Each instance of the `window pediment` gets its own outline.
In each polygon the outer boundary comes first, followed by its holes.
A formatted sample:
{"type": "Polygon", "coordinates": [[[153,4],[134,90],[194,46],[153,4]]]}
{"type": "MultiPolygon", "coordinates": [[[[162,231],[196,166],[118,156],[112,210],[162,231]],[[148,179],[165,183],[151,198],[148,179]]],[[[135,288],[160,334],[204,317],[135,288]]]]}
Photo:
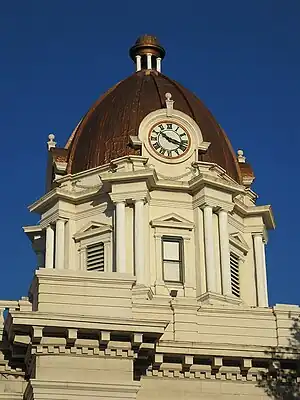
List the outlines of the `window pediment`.
{"type": "Polygon", "coordinates": [[[105,224],[98,222],[91,221],[86,225],[79,230],[74,236],[74,241],[79,241],[83,239],[87,239],[96,236],[111,232],[112,230],[112,226],[107,224],[105,224]]]}
{"type": "Polygon", "coordinates": [[[229,236],[229,240],[230,244],[239,249],[245,255],[247,254],[249,250],[249,246],[248,245],[241,234],[239,233],[234,233],[229,236]]]}
{"type": "Polygon", "coordinates": [[[175,213],[171,213],[157,219],[153,219],[150,223],[152,227],[176,228],[179,228],[188,230],[192,230],[194,227],[194,223],[186,219],[175,213]]]}

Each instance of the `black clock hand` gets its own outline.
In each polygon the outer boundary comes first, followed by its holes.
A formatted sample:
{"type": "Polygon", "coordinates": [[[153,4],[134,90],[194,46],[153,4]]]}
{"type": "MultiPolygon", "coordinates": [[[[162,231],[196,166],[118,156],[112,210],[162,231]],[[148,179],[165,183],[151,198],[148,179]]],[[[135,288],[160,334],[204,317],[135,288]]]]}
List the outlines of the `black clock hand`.
{"type": "Polygon", "coordinates": [[[177,139],[169,138],[167,136],[167,140],[170,140],[168,141],[174,144],[180,145],[182,143],[176,140],[177,139]]]}
{"type": "Polygon", "coordinates": [[[162,132],[161,131],[161,135],[171,143],[179,145],[182,143],[180,142],[175,139],[169,137],[166,133],[162,132]]]}

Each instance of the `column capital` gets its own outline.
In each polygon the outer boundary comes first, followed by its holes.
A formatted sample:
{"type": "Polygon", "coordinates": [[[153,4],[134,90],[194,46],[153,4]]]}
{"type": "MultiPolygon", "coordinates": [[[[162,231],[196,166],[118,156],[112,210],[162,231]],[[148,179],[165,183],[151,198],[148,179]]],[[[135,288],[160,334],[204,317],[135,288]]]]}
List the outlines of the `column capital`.
{"type": "Polygon", "coordinates": [[[206,207],[210,207],[212,208],[214,212],[218,212],[221,210],[228,212],[232,211],[234,207],[234,204],[206,195],[204,195],[193,201],[193,205],[195,208],[198,207],[203,210],[206,207]]]}
{"type": "Polygon", "coordinates": [[[218,214],[225,213],[227,214],[231,211],[225,208],[221,207],[217,210],[216,211],[218,214]]]}
{"type": "Polygon", "coordinates": [[[264,233],[263,235],[263,232],[253,232],[252,235],[254,237],[263,237],[264,233]]]}
{"type": "Polygon", "coordinates": [[[64,217],[58,216],[58,217],[55,222],[60,221],[64,222],[64,223],[68,222],[68,219],[64,217]]]}
{"type": "Polygon", "coordinates": [[[122,193],[109,193],[109,195],[111,199],[114,204],[119,203],[133,203],[137,201],[142,200],[145,202],[143,203],[149,202],[150,198],[149,192],[147,190],[143,190],[141,191],[130,192],[122,193]]]}
{"type": "Polygon", "coordinates": [[[257,237],[261,237],[263,242],[263,243],[267,244],[268,240],[268,234],[266,230],[267,229],[262,228],[262,230],[260,231],[251,232],[253,238],[257,237]]]}
{"type": "Polygon", "coordinates": [[[140,192],[136,192],[134,196],[130,196],[132,197],[128,200],[131,200],[135,202],[142,201],[143,201],[145,205],[145,203],[149,203],[150,199],[150,195],[148,191],[138,191],[140,192]]]}
{"type": "Polygon", "coordinates": [[[114,204],[121,203],[126,203],[127,195],[128,194],[122,193],[109,193],[109,195],[111,200],[114,204]]]}

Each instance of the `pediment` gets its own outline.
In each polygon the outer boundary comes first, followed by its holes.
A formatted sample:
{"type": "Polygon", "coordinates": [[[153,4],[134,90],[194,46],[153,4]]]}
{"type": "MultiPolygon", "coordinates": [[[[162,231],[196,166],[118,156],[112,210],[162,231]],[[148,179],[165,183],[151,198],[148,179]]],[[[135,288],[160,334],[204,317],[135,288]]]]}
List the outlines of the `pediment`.
{"type": "Polygon", "coordinates": [[[81,239],[107,232],[112,231],[112,226],[108,224],[106,224],[99,222],[93,221],[91,221],[85,225],[74,235],[74,239],[77,240],[81,240],[81,239]]]}
{"type": "Polygon", "coordinates": [[[230,235],[229,236],[229,240],[232,245],[238,248],[245,254],[249,251],[249,247],[245,240],[241,234],[237,232],[230,235]]]}
{"type": "Polygon", "coordinates": [[[184,218],[176,213],[171,213],[152,220],[151,222],[151,226],[154,227],[167,227],[180,228],[185,229],[192,230],[194,226],[194,223],[184,218]]]}

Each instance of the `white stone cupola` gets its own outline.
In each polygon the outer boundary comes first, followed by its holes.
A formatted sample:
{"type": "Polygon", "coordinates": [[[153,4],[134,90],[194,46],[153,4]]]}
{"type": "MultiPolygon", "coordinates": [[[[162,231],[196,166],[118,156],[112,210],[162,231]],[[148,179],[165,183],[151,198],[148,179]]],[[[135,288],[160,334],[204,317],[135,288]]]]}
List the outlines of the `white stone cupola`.
{"type": "Polygon", "coordinates": [[[31,210],[41,215],[40,223],[35,227],[24,228],[39,254],[38,266],[48,271],[54,270],[88,276],[109,274],[110,279],[125,274],[133,279],[136,295],[151,298],[155,296],[169,296],[175,289],[177,296],[193,299],[199,303],[218,303],[264,307],[268,306],[265,255],[266,231],[275,227],[270,206],[256,206],[256,194],[250,188],[255,176],[242,151],[234,153],[227,136],[201,101],[178,83],[158,73],[158,66],[165,53],[155,37],[141,36],[130,50],[130,55],[140,67],[137,72],[117,85],[100,98],[76,127],[64,148],[57,148],[54,135],[49,135],[48,147],[49,157],[46,194],[31,206],[31,210]],[[148,56],[151,52],[151,63],[148,56]]]}

